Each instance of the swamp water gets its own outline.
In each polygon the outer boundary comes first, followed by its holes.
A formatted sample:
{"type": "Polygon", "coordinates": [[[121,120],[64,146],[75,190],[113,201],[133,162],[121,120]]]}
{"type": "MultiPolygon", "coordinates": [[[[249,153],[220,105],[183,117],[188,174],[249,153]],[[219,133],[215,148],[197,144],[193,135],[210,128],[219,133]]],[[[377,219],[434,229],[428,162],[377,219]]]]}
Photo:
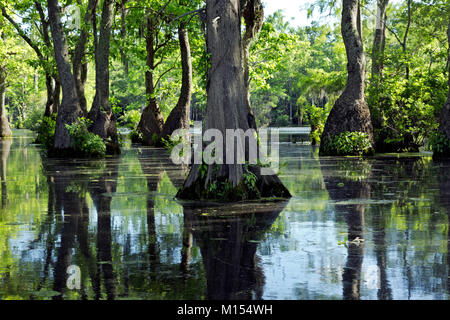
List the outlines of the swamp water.
{"type": "MultiPolygon", "coordinates": [[[[365,160],[354,158],[319,158],[317,149],[311,146],[286,142],[280,144],[281,179],[294,196],[290,201],[277,203],[213,205],[175,201],[174,197],[188,171],[172,164],[165,150],[133,146],[124,147],[122,157],[96,161],[46,159],[37,146],[32,145],[33,134],[23,131],[15,131],[14,139],[0,141],[1,204],[0,211],[0,299],[450,299],[449,268],[450,162],[432,162],[430,155],[387,155],[365,160]],[[67,288],[69,266],[75,266],[79,272],[78,291],[67,288]]],[[[289,141],[291,137],[285,137],[280,141],[289,141]]]]}

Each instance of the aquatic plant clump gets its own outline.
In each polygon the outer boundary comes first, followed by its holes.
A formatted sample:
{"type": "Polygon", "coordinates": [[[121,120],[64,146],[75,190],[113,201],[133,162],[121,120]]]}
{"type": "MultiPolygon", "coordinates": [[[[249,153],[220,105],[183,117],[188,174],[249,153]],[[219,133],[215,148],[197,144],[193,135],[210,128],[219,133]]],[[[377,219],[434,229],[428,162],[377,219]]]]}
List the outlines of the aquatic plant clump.
{"type": "Polygon", "coordinates": [[[78,121],[70,125],[66,125],[66,129],[67,129],[72,140],[72,146],[73,150],[83,156],[92,157],[104,157],[106,154],[106,144],[103,139],[99,136],[95,134],[88,131],[88,129],[92,122],[90,120],[83,118],[79,118],[78,121]]]}
{"type": "Polygon", "coordinates": [[[37,137],[35,143],[40,144],[41,144],[47,149],[51,148],[53,146],[54,142],[55,131],[56,123],[56,114],[51,117],[43,117],[39,122],[37,129],[37,137]]]}
{"type": "Polygon", "coordinates": [[[434,153],[434,157],[436,158],[443,157],[449,157],[450,155],[450,139],[448,139],[445,133],[441,131],[438,131],[430,137],[430,139],[429,144],[431,149],[434,153]]]}
{"type": "MultiPolygon", "coordinates": [[[[208,171],[209,169],[207,164],[197,165],[197,171],[198,177],[194,183],[188,187],[184,187],[178,191],[177,198],[189,200],[212,200],[221,202],[224,201],[242,201],[262,199],[286,199],[291,197],[290,193],[284,185],[280,183],[276,175],[270,176],[261,175],[261,167],[254,165],[245,165],[241,182],[236,187],[224,177],[219,177],[210,182],[208,179],[208,171]]],[[[219,170],[219,166],[215,164],[212,170],[216,175],[219,170]]]]}
{"type": "Polygon", "coordinates": [[[324,140],[324,150],[326,154],[338,156],[358,156],[367,155],[373,153],[373,148],[368,134],[361,132],[344,132],[330,139],[324,140]]]}

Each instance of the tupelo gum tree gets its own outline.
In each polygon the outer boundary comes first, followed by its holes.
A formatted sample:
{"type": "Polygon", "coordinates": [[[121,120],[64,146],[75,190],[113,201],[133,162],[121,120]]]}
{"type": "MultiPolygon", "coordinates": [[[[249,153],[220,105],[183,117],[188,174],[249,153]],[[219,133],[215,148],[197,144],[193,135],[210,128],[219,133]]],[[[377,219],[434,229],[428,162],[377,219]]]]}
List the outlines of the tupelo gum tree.
{"type": "MultiPolygon", "coordinates": [[[[239,0],[227,0],[223,1],[209,0],[206,3],[207,32],[206,36],[207,48],[210,58],[210,67],[208,71],[206,120],[204,124],[205,129],[214,129],[220,131],[223,137],[222,159],[226,159],[225,150],[233,148],[236,153],[236,144],[227,147],[226,130],[241,130],[246,131],[252,128],[250,121],[245,87],[242,54],[241,23],[241,9],[239,0]]],[[[236,201],[261,198],[262,197],[276,197],[285,198],[290,197],[289,192],[275,174],[268,176],[261,175],[261,168],[256,165],[244,165],[235,160],[233,164],[193,165],[184,185],[177,194],[177,198],[194,200],[201,199],[217,199],[219,192],[209,192],[218,186],[223,192],[220,200],[231,200],[236,201]],[[245,183],[245,176],[250,174],[256,179],[252,187],[245,183]],[[207,166],[207,172],[202,174],[202,169],[207,166]]],[[[252,134],[248,140],[255,139],[252,134]]]]}
{"type": "Polygon", "coordinates": [[[333,138],[342,133],[349,132],[360,132],[366,134],[373,148],[374,145],[373,130],[369,108],[365,100],[364,92],[365,72],[365,57],[362,39],[362,26],[360,6],[359,0],[343,0],[342,19],[341,23],[342,29],[342,36],[345,44],[348,63],[347,68],[348,73],[346,86],[344,91],[335,104],[331,111],[324,129],[321,141],[320,155],[333,155],[337,153],[331,146],[333,138]]]}
{"type": "Polygon", "coordinates": [[[180,96],[177,104],[171,112],[163,126],[162,137],[167,140],[174,131],[178,129],[182,129],[189,130],[190,126],[190,110],[192,91],[193,84],[192,75],[192,68],[191,53],[188,32],[185,22],[181,22],[178,31],[178,35],[180,46],[182,70],[182,82],[180,96]]]}
{"type": "Polygon", "coordinates": [[[54,49],[55,58],[57,65],[60,80],[62,88],[63,95],[57,118],[55,132],[54,151],[63,151],[67,152],[71,147],[71,138],[68,131],[64,125],[71,124],[77,121],[77,119],[83,115],[79,102],[74,78],[72,74],[66,39],[61,20],[61,10],[57,0],[48,0],[48,7],[49,17],[54,49]]]}
{"type": "Polygon", "coordinates": [[[107,151],[110,154],[120,153],[120,149],[117,131],[116,120],[109,101],[110,91],[109,61],[110,55],[110,46],[111,32],[113,21],[114,0],[104,0],[103,4],[100,28],[100,34],[95,57],[96,67],[96,91],[91,110],[89,113],[89,119],[93,122],[89,130],[93,133],[99,136],[106,141],[107,151]]]}

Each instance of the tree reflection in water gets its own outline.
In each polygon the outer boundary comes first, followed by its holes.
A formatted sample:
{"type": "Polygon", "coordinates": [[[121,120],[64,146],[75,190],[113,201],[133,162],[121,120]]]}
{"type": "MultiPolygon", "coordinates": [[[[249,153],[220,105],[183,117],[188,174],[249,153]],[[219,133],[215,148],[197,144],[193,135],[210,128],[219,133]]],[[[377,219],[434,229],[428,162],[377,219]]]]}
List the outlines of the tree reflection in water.
{"type": "Polygon", "coordinates": [[[7,162],[10,152],[12,141],[12,139],[1,139],[0,142],[0,150],[1,158],[0,167],[1,189],[1,203],[2,207],[6,207],[7,197],[7,183],[6,179],[7,162]]]}
{"type": "Polygon", "coordinates": [[[259,265],[259,258],[256,253],[258,245],[286,205],[286,201],[274,204],[266,204],[226,205],[214,207],[200,208],[190,205],[184,205],[184,214],[191,224],[195,241],[200,248],[207,278],[207,299],[217,300],[240,299],[262,299],[264,281],[264,274],[262,269],[259,265]]]}
{"type": "Polygon", "coordinates": [[[347,262],[343,272],[343,298],[347,300],[360,300],[361,279],[361,275],[364,253],[365,229],[365,211],[366,205],[360,200],[370,199],[370,186],[368,182],[371,172],[371,165],[366,161],[355,159],[349,160],[334,162],[326,160],[322,160],[321,162],[325,184],[331,200],[342,204],[336,205],[336,209],[337,213],[345,216],[345,220],[348,228],[347,255],[347,262]],[[328,171],[330,167],[334,170],[328,171]],[[345,174],[350,171],[352,174],[345,174]],[[358,204],[358,199],[362,202],[358,204]]]}
{"type": "MultiPolygon", "coordinates": [[[[56,256],[56,261],[54,265],[54,275],[53,290],[58,293],[53,299],[62,299],[65,293],[68,275],[67,270],[70,265],[75,264],[73,251],[78,247],[85,262],[82,267],[87,269],[96,300],[101,298],[101,277],[104,283],[107,299],[115,299],[114,274],[112,266],[111,243],[111,206],[112,194],[116,191],[118,170],[118,159],[110,159],[105,161],[94,162],[95,167],[90,167],[91,163],[87,162],[88,167],[83,167],[78,164],[68,164],[61,160],[48,160],[44,161],[49,183],[48,219],[52,219],[54,213],[56,219],[62,226],[59,232],[60,241],[56,256]],[[88,235],[89,217],[89,209],[86,198],[86,191],[90,194],[97,212],[97,256],[95,262],[95,255],[92,251],[92,244],[88,235]]],[[[51,262],[51,257],[56,236],[48,234],[47,249],[47,257],[44,269],[44,283],[48,272],[48,267],[51,262]]],[[[82,298],[86,299],[87,295],[83,278],[81,292],[82,298]]]]}

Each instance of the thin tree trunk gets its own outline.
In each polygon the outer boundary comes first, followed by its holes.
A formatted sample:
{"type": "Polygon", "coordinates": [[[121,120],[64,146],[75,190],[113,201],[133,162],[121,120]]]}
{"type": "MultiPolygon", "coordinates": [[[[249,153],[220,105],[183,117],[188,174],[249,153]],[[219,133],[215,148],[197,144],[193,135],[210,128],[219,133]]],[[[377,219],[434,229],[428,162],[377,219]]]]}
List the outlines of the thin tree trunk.
{"type": "MultiPolygon", "coordinates": [[[[122,0],[120,4],[121,25],[120,33],[121,35],[122,40],[125,41],[127,33],[127,28],[126,19],[128,12],[129,11],[125,8],[126,2],[129,0],[122,0]]],[[[129,76],[129,67],[128,58],[126,53],[122,46],[121,46],[120,50],[121,60],[124,70],[125,76],[128,80],[129,76]]]]}
{"type": "Polygon", "coordinates": [[[88,117],[93,121],[90,131],[107,141],[107,148],[108,153],[120,153],[115,115],[114,115],[109,101],[110,89],[109,66],[111,33],[113,17],[114,0],[105,0],[103,4],[99,39],[96,57],[96,92],[91,110],[88,117]]]}
{"type": "MultiPolygon", "coordinates": [[[[55,88],[52,81],[52,75],[47,66],[49,57],[41,51],[38,45],[22,30],[20,26],[7,12],[3,7],[2,9],[2,14],[11,24],[15,28],[17,32],[23,39],[35,52],[45,73],[47,92],[47,100],[44,115],[46,117],[50,117],[54,113],[53,110],[58,107],[53,105],[56,103],[59,103],[59,101],[55,102],[54,97],[54,92],[55,88]]],[[[38,1],[35,1],[35,6],[39,14],[42,26],[41,30],[44,42],[48,50],[51,50],[51,45],[49,33],[49,24],[45,17],[45,15],[41,5],[38,1]]]]}
{"type": "Polygon", "coordinates": [[[389,1],[390,0],[378,0],[377,5],[377,19],[372,54],[372,80],[377,84],[381,79],[383,74],[384,64],[384,57],[386,38],[386,11],[389,1]]]}
{"type": "Polygon", "coordinates": [[[190,130],[190,109],[193,83],[192,82],[192,67],[190,46],[188,32],[183,22],[181,23],[178,32],[180,45],[182,69],[182,83],[180,95],[178,102],[174,109],[171,112],[164,125],[161,137],[167,140],[174,131],[179,129],[190,130]]]}
{"type": "Polygon", "coordinates": [[[373,130],[369,108],[365,100],[364,93],[365,69],[365,58],[361,32],[362,25],[359,0],[343,0],[342,19],[342,34],[346,49],[348,63],[347,68],[348,74],[346,88],[333,107],[328,118],[322,137],[320,151],[322,155],[332,155],[336,151],[328,149],[328,145],[336,135],[345,132],[362,132],[367,134],[373,147],[374,143],[373,130]]]}
{"type": "Polygon", "coordinates": [[[260,0],[241,0],[241,7],[242,13],[246,27],[242,42],[243,50],[244,83],[245,85],[246,102],[248,111],[248,121],[251,128],[256,129],[256,120],[251,107],[250,94],[250,82],[249,57],[249,52],[252,41],[261,30],[264,19],[264,13],[262,4],[260,0]]]}
{"type": "MultiPolygon", "coordinates": [[[[389,0],[377,0],[377,16],[375,33],[372,52],[372,67],[371,84],[372,94],[377,97],[376,102],[372,105],[370,110],[374,129],[379,129],[383,128],[383,114],[380,108],[379,99],[383,75],[385,51],[386,29],[386,11],[389,0]]],[[[381,143],[385,140],[381,138],[382,141],[376,141],[377,144],[381,143]]]]}
{"type": "MultiPolygon", "coordinates": [[[[236,156],[238,149],[235,144],[227,147],[226,130],[242,130],[246,133],[251,127],[249,120],[249,112],[245,88],[242,55],[240,2],[236,0],[216,1],[208,0],[206,5],[207,17],[207,48],[210,55],[210,62],[211,66],[208,72],[207,91],[207,111],[205,129],[214,129],[220,131],[223,137],[221,154],[224,164],[209,165],[207,175],[200,175],[198,163],[193,166],[183,188],[178,192],[178,197],[184,199],[201,199],[218,196],[217,194],[211,195],[207,194],[208,187],[212,184],[220,185],[222,183],[231,187],[224,197],[230,200],[239,200],[251,198],[279,196],[280,197],[290,197],[289,193],[276,175],[261,176],[260,167],[255,165],[251,167],[252,172],[257,178],[254,190],[247,189],[243,181],[245,165],[239,163],[236,156]],[[225,164],[228,150],[233,150],[235,154],[233,164],[225,164]]],[[[254,135],[250,135],[247,146],[256,143],[254,135]]],[[[242,146],[246,146],[245,139],[240,141],[242,146]]],[[[244,152],[247,156],[247,147],[244,152]]]]}
{"type": "Polygon", "coordinates": [[[55,150],[68,150],[71,146],[71,139],[65,125],[74,123],[82,114],[76,90],[75,80],[71,72],[71,68],[69,60],[68,49],[64,32],[61,21],[60,13],[60,9],[58,4],[58,0],[48,0],[48,8],[50,24],[54,47],[55,59],[57,64],[60,82],[62,87],[63,97],[57,119],[55,131],[55,141],[54,146],[55,150]]]}
{"type": "Polygon", "coordinates": [[[6,90],[6,73],[4,70],[0,69],[0,138],[7,137],[11,136],[12,134],[8,120],[6,116],[5,102],[6,90]]]}
{"type": "Polygon", "coordinates": [[[73,74],[75,79],[76,87],[81,109],[86,116],[87,114],[87,104],[85,96],[85,86],[87,79],[87,63],[85,60],[85,56],[86,46],[89,38],[90,26],[92,23],[92,18],[96,13],[96,9],[98,0],[89,0],[86,13],[84,19],[84,24],[81,28],[80,35],[72,59],[73,70],[73,74]]]}
{"type": "Polygon", "coordinates": [[[164,119],[155,96],[155,91],[153,73],[155,69],[155,57],[156,51],[154,46],[155,40],[155,34],[156,30],[152,19],[149,15],[147,18],[146,31],[146,43],[147,57],[146,61],[147,69],[145,76],[145,80],[147,101],[147,105],[142,114],[138,128],[142,134],[143,138],[143,143],[147,145],[152,145],[159,144],[159,140],[161,136],[164,124],[164,119]]]}

